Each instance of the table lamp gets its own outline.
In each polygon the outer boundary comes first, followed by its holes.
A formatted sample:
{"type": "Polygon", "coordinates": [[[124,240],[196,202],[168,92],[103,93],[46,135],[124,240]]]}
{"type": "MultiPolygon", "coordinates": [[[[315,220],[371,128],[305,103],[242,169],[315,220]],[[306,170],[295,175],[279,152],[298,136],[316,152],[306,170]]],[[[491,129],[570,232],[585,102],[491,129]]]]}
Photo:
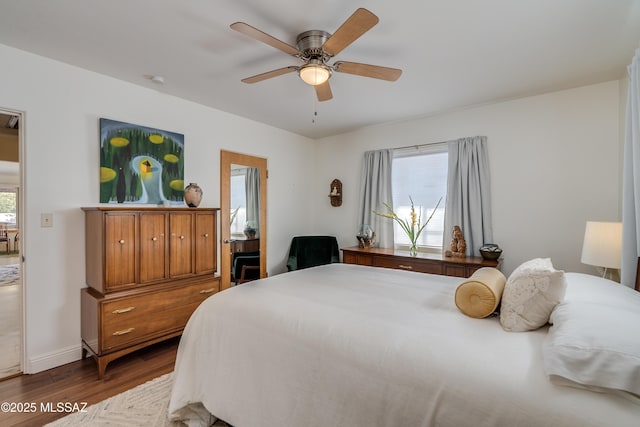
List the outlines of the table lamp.
{"type": "Polygon", "coordinates": [[[617,270],[621,265],[622,231],[622,222],[601,222],[587,221],[584,238],[581,262],[585,264],[591,265],[603,268],[603,272],[602,277],[617,281],[617,270]]]}

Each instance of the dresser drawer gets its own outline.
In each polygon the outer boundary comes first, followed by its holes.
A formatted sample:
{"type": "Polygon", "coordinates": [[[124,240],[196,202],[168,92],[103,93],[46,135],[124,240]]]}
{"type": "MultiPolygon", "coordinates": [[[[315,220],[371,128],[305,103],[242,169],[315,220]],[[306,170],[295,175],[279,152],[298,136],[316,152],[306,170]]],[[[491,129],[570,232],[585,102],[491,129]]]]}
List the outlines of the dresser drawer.
{"type": "Polygon", "coordinates": [[[390,268],[425,273],[438,274],[442,274],[442,265],[439,263],[427,261],[429,260],[392,257],[380,256],[375,256],[373,262],[373,266],[378,267],[390,268]]]}
{"type": "Polygon", "coordinates": [[[219,290],[219,279],[211,281],[128,297],[106,302],[101,305],[102,328],[101,339],[101,352],[107,352],[184,328],[190,316],[202,301],[219,290]]]}
{"type": "Polygon", "coordinates": [[[463,265],[459,265],[443,264],[444,271],[444,275],[455,277],[467,278],[471,275],[470,273],[471,269],[463,265]]]}
{"type": "Polygon", "coordinates": [[[373,256],[369,254],[353,253],[354,252],[344,251],[343,254],[343,262],[349,264],[353,264],[371,266],[373,265],[373,256]]]}

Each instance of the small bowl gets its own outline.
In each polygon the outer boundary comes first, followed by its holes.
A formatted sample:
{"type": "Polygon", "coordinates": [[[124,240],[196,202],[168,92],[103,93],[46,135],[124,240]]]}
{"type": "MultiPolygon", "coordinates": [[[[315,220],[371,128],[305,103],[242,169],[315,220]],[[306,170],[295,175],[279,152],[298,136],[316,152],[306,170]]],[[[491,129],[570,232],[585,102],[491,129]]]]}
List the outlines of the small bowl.
{"type": "Polygon", "coordinates": [[[498,245],[492,244],[487,244],[479,249],[481,255],[483,259],[488,260],[496,260],[500,257],[502,253],[502,249],[499,248],[498,245]]]}

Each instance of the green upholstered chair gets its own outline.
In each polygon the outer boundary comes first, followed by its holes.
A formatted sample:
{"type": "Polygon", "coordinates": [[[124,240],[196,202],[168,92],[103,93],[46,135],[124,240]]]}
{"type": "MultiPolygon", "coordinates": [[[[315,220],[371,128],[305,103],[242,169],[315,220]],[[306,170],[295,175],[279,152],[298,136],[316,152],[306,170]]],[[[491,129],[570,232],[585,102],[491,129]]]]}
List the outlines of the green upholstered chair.
{"type": "Polygon", "coordinates": [[[340,263],[339,250],[336,238],[333,236],[297,236],[292,239],[287,264],[288,271],[292,271],[331,263],[340,263]]]}
{"type": "Polygon", "coordinates": [[[233,280],[236,284],[240,284],[260,278],[260,254],[259,250],[254,252],[239,252],[234,255],[232,270],[233,280]]]}

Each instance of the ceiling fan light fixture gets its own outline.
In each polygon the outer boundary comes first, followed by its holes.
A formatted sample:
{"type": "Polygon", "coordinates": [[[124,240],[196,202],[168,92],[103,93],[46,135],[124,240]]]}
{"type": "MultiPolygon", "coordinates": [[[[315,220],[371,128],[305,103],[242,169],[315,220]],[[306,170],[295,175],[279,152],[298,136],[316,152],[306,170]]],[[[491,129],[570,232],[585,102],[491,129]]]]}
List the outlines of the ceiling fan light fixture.
{"type": "Polygon", "coordinates": [[[299,69],[299,75],[302,80],[306,83],[310,85],[315,86],[320,85],[324,83],[330,78],[331,74],[331,70],[327,65],[321,64],[310,63],[303,66],[299,69]]]}

